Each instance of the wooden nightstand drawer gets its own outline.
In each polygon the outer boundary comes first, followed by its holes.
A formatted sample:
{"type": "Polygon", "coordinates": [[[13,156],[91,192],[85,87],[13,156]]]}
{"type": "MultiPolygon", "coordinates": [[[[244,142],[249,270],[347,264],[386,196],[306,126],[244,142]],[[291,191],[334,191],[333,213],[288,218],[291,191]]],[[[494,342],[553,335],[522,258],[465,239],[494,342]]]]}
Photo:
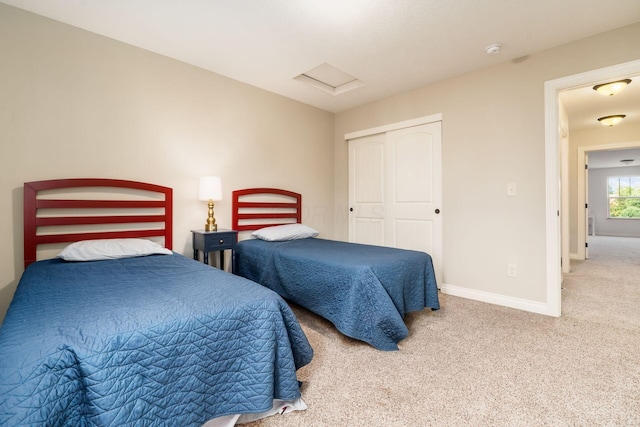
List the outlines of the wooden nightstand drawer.
{"type": "Polygon", "coordinates": [[[231,248],[231,246],[235,246],[236,235],[231,235],[219,236],[215,235],[208,239],[204,243],[204,250],[208,252],[231,248]]]}

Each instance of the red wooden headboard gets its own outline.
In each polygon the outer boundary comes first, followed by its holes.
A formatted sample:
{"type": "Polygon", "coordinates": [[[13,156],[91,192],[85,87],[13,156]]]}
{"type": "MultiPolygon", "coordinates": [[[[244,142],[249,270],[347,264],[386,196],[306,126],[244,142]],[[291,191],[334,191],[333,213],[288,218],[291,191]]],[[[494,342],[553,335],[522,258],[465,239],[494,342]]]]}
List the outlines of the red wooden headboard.
{"type": "Polygon", "coordinates": [[[36,260],[36,249],[39,244],[64,243],[96,239],[164,237],[164,247],[172,250],[172,188],[134,181],[107,179],[59,179],[53,180],[29,182],[24,184],[24,259],[25,267],[36,260]],[[45,198],[39,193],[47,190],[74,189],[90,191],[96,189],[123,189],[123,198],[109,200],[83,199],[69,197],[45,198]],[[141,227],[131,230],[101,231],[48,232],[41,227],[62,226],[81,226],[98,224],[118,224],[123,227],[141,227]],[[124,193],[129,190],[152,192],[148,198],[138,197],[132,201],[131,191],[125,199],[124,193]],[[139,214],[141,209],[160,208],[161,213],[139,214]],[[92,215],[86,215],[87,210],[100,209],[99,213],[92,215]],[[79,209],[78,215],[71,215],[67,212],[71,209],[79,209]],[[116,210],[113,214],[105,213],[112,209],[116,210]],[[42,210],[48,211],[43,215],[42,210]]]}
{"type": "Polygon", "coordinates": [[[249,189],[237,190],[232,192],[232,226],[234,230],[241,231],[247,231],[254,230],[268,226],[281,225],[291,223],[301,223],[302,209],[301,194],[281,189],[267,188],[253,188],[249,189]]]}

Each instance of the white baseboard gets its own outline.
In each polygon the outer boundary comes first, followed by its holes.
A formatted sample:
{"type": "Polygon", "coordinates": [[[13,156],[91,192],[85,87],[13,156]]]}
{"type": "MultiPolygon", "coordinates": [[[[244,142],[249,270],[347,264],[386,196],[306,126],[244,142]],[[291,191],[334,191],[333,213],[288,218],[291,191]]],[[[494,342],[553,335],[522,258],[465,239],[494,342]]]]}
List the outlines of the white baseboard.
{"type": "Polygon", "coordinates": [[[570,259],[575,260],[585,260],[581,258],[580,258],[578,254],[576,253],[570,253],[569,255],[570,259]]]}
{"type": "Polygon", "coordinates": [[[518,298],[461,287],[459,286],[443,284],[440,288],[443,293],[454,296],[470,299],[521,310],[545,315],[549,315],[549,309],[546,303],[518,298]]]}

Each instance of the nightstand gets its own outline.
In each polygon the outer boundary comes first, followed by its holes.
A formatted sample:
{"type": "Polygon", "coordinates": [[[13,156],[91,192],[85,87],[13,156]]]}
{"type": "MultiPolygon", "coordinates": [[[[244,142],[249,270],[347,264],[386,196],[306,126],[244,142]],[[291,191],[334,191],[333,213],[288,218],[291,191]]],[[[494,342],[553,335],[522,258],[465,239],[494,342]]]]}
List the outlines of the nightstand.
{"type": "Polygon", "coordinates": [[[209,252],[218,251],[220,260],[220,268],[224,270],[224,250],[231,250],[231,272],[235,274],[235,252],[238,232],[234,230],[219,229],[218,231],[191,230],[192,234],[192,238],[193,256],[195,260],[199,260],[199,252],[203,251],[203,262],[209,265],[209,252]]]}

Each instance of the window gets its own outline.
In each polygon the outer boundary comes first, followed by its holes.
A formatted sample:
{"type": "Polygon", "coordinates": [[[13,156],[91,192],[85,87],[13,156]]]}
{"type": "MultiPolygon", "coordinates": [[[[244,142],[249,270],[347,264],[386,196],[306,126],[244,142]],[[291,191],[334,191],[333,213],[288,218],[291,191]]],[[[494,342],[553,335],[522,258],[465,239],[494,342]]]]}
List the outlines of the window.
{"type": "Polygon", "coordinates": [[[624,176],[620,177],[608,177],[608,183],[609,218],[640,218],[640,176],[624,176]]]}

